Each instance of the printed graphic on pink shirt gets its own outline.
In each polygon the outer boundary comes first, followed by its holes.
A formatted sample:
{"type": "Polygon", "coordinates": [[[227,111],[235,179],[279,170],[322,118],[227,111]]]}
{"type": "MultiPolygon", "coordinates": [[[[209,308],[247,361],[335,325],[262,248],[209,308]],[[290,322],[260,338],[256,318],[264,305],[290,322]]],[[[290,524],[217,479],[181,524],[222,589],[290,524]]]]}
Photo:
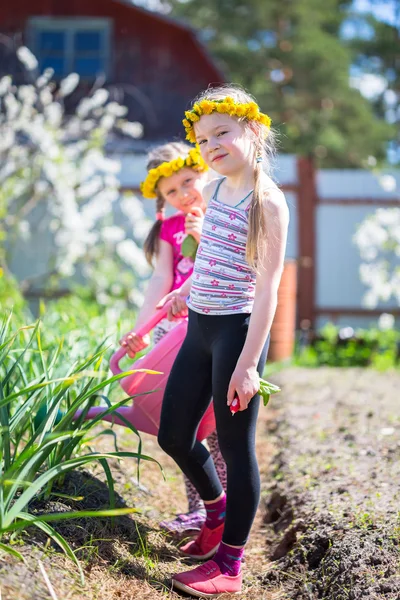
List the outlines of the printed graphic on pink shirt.
{"type": "Polygon", "coordinates": [[[171,244],[173,251],[173,284],[170,291],[178,288],[189,278],[193,271],[194,262],[191,258],[185,257],[181,254],[181,245],[186,236],[185,229],[185,216],[183,213],[179,213],[165,220],[162,224],[159,238],[171,244]]]}

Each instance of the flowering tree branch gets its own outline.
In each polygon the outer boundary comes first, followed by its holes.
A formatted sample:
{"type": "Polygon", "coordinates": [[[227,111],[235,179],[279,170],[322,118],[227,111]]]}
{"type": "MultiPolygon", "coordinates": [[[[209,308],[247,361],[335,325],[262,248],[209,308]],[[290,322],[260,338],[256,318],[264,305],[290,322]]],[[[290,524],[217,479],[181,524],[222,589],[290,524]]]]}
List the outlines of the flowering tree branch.
{"type": "Polygon", "coordinates": [[[400,304],[400,209],[394,206],[393,208],[378,208],[374,214],[367,217],[360,225],[354,237],[354,241],[358,248],[363,262],[360,267],[360,279],[367,287],[367,291],[364,297],[364,304],[371,308],[376,307],[379,301],[388,301],[393,298],[400,304]]]}
{"type": "MultiPolygon", "coordinates": [[[[38,61],[25,46],[17,50],[17,57],[30,75],[30,85],[15,85],[10,75],[0,79],[0,268],[6,270],[13,256],[19,251],[20,243],[30,237],[34,243],[33,228],[45,235],[51,234],[54,251],[47,266],[41,265],[41,270],[49,273],[51,285],[55,285],[78,272],[100,297],[113,295],[112,290],[122,297],[128,293],[134,302],[133,290],[148,272],[143,255],[138,246],[149,228],[140,202],[137,198],[123,199],[120,209],[127,218],[128,227],[118,227],[115,222],[115,202],[121,200],[118,177],[119,163],[106,156],[105,144],[113,135],[122,134],[136,138],[142,135],[142,125],[125,121],[127,108],[110,100],[108,90],[101,88],[95,89],[91,95],[82,99],[73,114],[66,114],[64,101],[79,85],[79,75],[71,73],[56,86],[52,81],[53,71],[47,68],[41,75],[37,73],[38,61]],[[35,225],[33,215],[39,210],[41,216],[40,223],[35,225]],[[124,265],[129,276],[120,277],[119,272],[124,265]]],[[[35,273],[24,281],[28,286],[35,278],[35,273]]]]}

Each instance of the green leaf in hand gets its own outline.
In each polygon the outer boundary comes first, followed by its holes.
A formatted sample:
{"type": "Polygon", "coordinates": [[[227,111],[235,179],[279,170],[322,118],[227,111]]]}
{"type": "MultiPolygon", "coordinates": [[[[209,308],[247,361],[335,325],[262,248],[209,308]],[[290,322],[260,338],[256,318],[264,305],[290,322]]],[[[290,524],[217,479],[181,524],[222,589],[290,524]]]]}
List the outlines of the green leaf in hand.
{"type": "Polygon", "coordinates": [[[186,236],[186,237],[182,243],[181,248],[181,252],[183,256],[191,258],[194,260],[196,256],[197,252],[198,244],[194,237],[190,234],[186,236]]]}
{"type": "Polygon", "coordinates": [[[271,395],[280,392],[281,390],[279,387],[265,380],[261,379],[260,380],[260,385],[259,394],[262,396],[263,400],[264,406],[267,406],[271,395]]]}

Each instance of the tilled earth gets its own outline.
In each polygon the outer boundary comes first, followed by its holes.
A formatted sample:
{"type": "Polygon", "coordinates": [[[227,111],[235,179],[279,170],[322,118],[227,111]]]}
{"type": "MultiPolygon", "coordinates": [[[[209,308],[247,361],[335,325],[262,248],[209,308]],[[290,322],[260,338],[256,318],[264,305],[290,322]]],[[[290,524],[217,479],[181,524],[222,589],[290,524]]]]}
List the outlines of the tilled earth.
{"type": "Polygon", "coordinates": [[[282,385],[283,393],[273,401],[274,407],[280,406],[268,424],[275,453],[272,462],[273,483],[267,486],[264,508],[264,523],[268,526],[267,549],[271,562],[262,578],[267,590],[282,586],[285,598],[304,600],[351,600],[400,599],[400,488],[400,376],[399,372],[383,373],[359,369],[327,369],[314,370],[296,369],[286,370],[274,378],[282,385]]]}

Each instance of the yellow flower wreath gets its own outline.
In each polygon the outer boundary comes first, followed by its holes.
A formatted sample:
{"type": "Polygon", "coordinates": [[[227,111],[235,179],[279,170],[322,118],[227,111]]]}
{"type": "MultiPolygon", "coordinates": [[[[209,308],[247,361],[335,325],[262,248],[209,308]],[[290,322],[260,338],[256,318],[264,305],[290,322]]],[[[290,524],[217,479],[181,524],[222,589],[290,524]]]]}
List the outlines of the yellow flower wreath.
{"type": "Polygon", "coordinates": [[[157,167],[149,170],[146,179],[139,185],[143,196],[150,199],[157,197],[156,189],[158,182],[161,177],[169,177],[184,167],[189,167],[199,172],[206,171],[208,168],[201,155],[199,148],[196,147],[189,150],[189,152],[186,158],[180,157],[168,162],[163,163],[157,167]]]}
{"type": "Polygon", "coordinates": [[[235,102],[233,98],[228,96],[220,100],[210,100],[206,99],[194,104],[192,109],[184,113],[186,118],[182,120],[186,131],[186,139],[192,143],[196,143],[196,139],[193,127],[193,124],[199,120],[202,115],[207,115],[216,112],[240,118],[259,122],[269,130],[272,121],[269,116],[261,112],[256,102],[242,103],[235,102]]]}

